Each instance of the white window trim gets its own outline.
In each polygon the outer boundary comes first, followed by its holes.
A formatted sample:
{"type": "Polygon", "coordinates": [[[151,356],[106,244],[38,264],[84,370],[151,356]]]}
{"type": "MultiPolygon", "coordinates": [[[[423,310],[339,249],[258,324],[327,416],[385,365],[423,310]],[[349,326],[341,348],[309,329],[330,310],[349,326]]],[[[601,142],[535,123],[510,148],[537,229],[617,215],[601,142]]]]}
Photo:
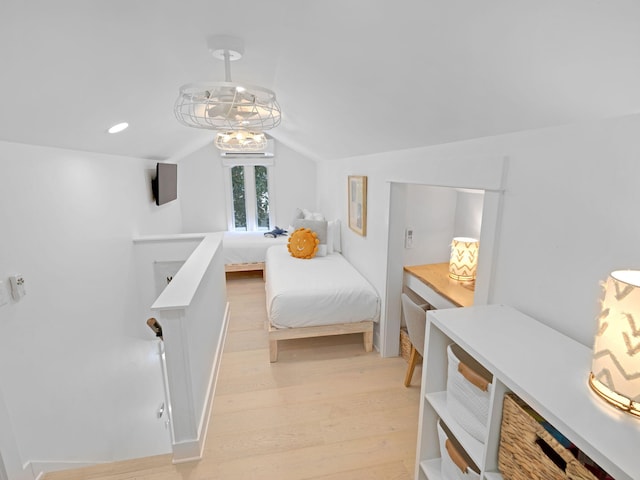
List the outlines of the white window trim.
{"type": "Polygon", "coordinates": [[[257,222],[255,206],[257,202],[255,184],[255,169],[245,167],[264,166],[267,168],[267,177],[269,197],[269,222],[270,228],[274,228],[274,208],[275,204],[274,200],[273,177],[272,167],[274,163],[272,159],[265,159],[265,162],[257,161],[248,162],[249,159],[233,159],[241,161],[235,162],[225,162],[223,169],[224,173],[225,192],[227,207],[227,227],[228,231],[235,231],[233,205],[233,200],[231,176],[231,169],[235,166],[241,166],[245,168],[244,183],[245,181],[245,206],[254,208],[247,208],[246,216],[247,226],[247,232],[260,231],[256,227],[257,222]]]}
{"type": "Polygon", "coordinates": [[[257,210],[256,206],[257,202],[255,178],[255,166],[253,164],[247,168],[245,165],[244,170],[244,189],[245,199],[246,221],[246,229],[250,232],[257,230],[257,210]]]}
{"type": "Polygon", "coordinates": [[[274,173],[273,162],[269,165],[265,165],[267,168],[267,180],[268,184],[269,204],[269,228],[274,229],[276,225],[275,222],[275,204],[276,206],[274,191],[275,193],[274,184],[274,173]]]}
{"type": "Polygon", "coordinates": [[[275,162],[273,157],[266,157],[249,156],[245,157],[224,157],[221,164],[225,167],[242,166],[273,166],[275,162]]]}

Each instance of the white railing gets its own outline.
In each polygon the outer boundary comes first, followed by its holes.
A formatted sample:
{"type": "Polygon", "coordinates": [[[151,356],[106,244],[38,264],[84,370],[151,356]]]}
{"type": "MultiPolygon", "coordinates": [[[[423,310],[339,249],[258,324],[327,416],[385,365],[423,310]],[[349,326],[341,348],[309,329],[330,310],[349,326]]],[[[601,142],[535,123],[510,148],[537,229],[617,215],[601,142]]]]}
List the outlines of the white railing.
{"type": "MultiPolygon", "coordinates": [[[[168,277],[166,284],[151,306],[150,313],[162,327],[163,335],[165,387],[171,426],[174,463],[200,459],[203,448],[229,316],[226,293],[222,239],[222,232],[198,235],[181,235],[145,237],[134,239],[137,246],[136,258],[139,269],[148,280],[148,286],[141,289],[141,295],[148,298],[155,282],[155,291],[159,290],[158,276],[163,275],[162,266],[168,265],[178,271],[168,277]]],[[[144,314],[141,323],[146,321],[148,315],[144,314]]]]}

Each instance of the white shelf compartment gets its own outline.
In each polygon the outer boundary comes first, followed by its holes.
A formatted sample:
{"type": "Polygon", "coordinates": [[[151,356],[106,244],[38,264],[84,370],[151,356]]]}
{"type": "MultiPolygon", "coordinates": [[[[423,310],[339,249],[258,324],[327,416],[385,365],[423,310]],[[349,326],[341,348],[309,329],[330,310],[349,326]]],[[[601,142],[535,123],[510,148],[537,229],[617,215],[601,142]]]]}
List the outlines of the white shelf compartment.
{"type": "MultiPolygon", "coordinates": [[[[513,308],[501,305],[490,305],[429,311],[429,330],[449,338],[489,370],[500,383],[520,397],[559,431],[617,480],[640,480],[640,456],[637,448],[640,441],[640,421],[608,405],[596,396],[587,386],[592,353],[591,349],[513,308]]],[[[488,461],[496,454],[499,437],[498,424],[492,424],[486,443],[488,461]]],[[[436,375],[422,384],[427,393],[435,387],[442,389],[442,380],[436,375]]],[[[477,465],[493,471],[498,470],[492,465],[477,465]]],[[[497,395],[493,400],[496,408],[501,400],[497,395]]],[[[437,349],[443,348],[435,341],[437,349]]]]}
{"type": "Polygon", "coordinates": [[[440,457],[435,459],[427,460],[420,463],[420,467],[423,473],[424,473],[428,480],[444,480],[441,474],[441,461],[440,457]]]}
{"type": "MultiPolygon", "coordinates": [[[[420,467],[422,471],[428,480],[444,480],[441,474],[441,461],[440,457],[435,459],[427,460],[420,463],[420,467]]],[[[486,480],[504,480],[502,475],[498,472],[485,472],[483,478],[486,480]]]]}
{"type": "Polygon", "coordinates": [[[504,480],[502,475],[498,472],[485,472],[484,477],[485,480],[504,480]]]}
{"type": "Polygon", "coordinates": [[[426,399],[431,405],[437,414],[449,429],[453,435],[464,448],[466,452],[477,466],[481,466],[483,461],[483,456],[485,445],[469,434],[452,416],[449,412],[446,405],[447,394],[446,391],[431,393],[426,395],[426,399]]]}

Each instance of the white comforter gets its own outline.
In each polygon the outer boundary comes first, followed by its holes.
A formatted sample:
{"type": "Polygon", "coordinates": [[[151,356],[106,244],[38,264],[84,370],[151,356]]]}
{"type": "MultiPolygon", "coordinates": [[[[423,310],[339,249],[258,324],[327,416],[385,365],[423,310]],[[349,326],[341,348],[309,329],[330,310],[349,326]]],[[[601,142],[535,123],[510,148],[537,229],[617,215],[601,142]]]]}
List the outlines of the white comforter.
{"type": "Polygon", "coordinates": [[[266,251],[266,273],[265,277],[267,310],[271,324],[278,328],[314,326],[370,320],[377,321],[379,317],[380,299],[373,287],[341,254],[335,253],[310,259],[299,259],[291,256],[285,246],[273,246],[266,251]]]}
{"type": "Polygon", "coordinates": [[[264,237],[264,232],[225,232],[223,239],[223,247],[225,264],[238,264],[264,262],[267,249],[272,246],[282,244],[286,244],[288,240],[288,236],[279,236],[275,238],[264,237]]]}

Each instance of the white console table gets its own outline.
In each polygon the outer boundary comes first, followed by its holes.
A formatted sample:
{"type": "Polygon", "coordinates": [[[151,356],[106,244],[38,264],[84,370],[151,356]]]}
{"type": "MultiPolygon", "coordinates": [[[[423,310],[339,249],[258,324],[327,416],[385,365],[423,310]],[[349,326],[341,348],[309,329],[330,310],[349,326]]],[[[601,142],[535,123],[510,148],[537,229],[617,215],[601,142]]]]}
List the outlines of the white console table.
{"type": "Polygon", "coordinates": [[[498,480],[502,478],[498,470],[498,454],[502,405],[505,392],[512,391],[526,402],[557,429],[617,480],[640,480],[640,420],[615,409],[598,398],[588,387],[587,380],[591,362],[591,350],[583,345],[510,307],[498,305],[428,311],[427,317],[427,333],[425,341],[425,364],[423,372],[415,479],[440,480],[440,454],[436,430],[438,418],[442,418],[457,439],[481,470],[482,478],[486,480],[498,480]],[[446,408],[447,346],[451,343],[456,343],[493,374],[494,389],[491,399],[487,438],[482,443],[468,435],[449,415],[446,408]]]}

